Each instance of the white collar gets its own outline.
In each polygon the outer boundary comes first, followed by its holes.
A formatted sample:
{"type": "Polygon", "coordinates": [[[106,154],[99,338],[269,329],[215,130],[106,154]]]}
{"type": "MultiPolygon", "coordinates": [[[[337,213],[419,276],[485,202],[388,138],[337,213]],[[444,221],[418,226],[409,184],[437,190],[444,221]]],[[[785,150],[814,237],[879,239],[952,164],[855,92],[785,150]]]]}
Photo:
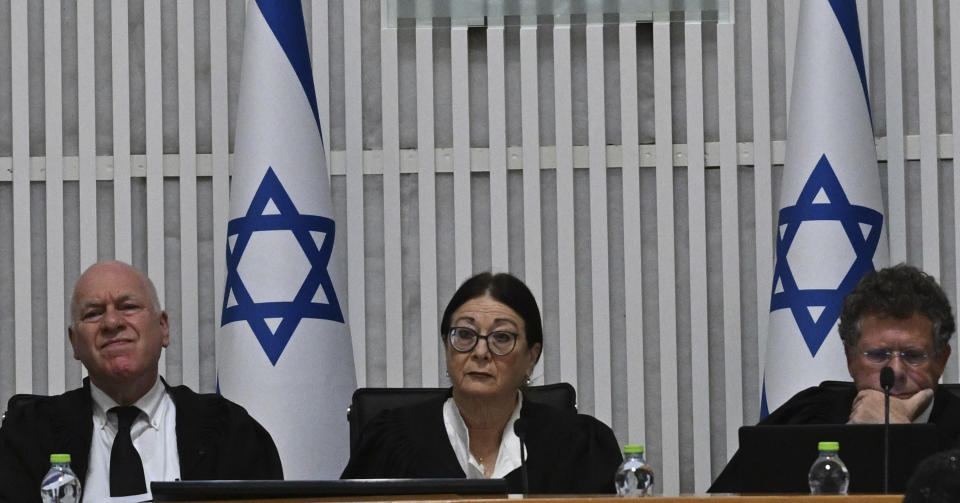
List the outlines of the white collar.
{"type": "MultiPolygon", "coordinates": [[[[152,428],[159,429],[160,414],[158,413],[166,393],[165,387],[158,375],[157,380],[150,390],[132,405],[138,407],[146,417],[147,421],[152,428]]],[[[109,420],[106,412],[119,405],[105,392],[97,386],[90,380],[91,397],[93,401],[93,416],[97,427],[104,427],[109,424],[116,428],[116,418],[114,414],[109,420]]]]}
{"type": "Polygon", "coordinates": [[[918,415],[916,419],[914,419],[913,423],[925,423],[929,422],[929,419],[933,408],[935,397],[934,397],[920,415],[918,415]]]}
{"type": "MultiPolygon", "coordinates": [[[[445,428],[452,447],[459,463],[467,478],[485,478],[484,467],[470,452],[469,441],[469,431],[452,396],[445,401],[443,408],[443,416],[445,428]]],[[[520,449],[520,441],[513,429],[513,424],[520,416],[522,405],[522,394],[518,389],[517,398],[517,404],[502,432],[501,442],[492,478],[501,478],[521,466],[520,449]]]]}

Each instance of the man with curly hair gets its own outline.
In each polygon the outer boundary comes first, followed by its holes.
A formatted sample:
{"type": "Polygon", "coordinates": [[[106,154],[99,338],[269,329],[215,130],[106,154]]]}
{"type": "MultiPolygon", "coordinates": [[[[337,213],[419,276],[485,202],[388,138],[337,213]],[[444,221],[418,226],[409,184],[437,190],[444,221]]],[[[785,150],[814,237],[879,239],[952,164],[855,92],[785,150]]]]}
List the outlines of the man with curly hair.
{"type": "MultiPolygon", "coordinates": [[[[888,365],[894,371],[894,379],[890,401],[890,423],[934,423],[944,448],[955,445],[960,435],[960,398],[938,383],[951,353],[949,341],[956,328],[950,304],[943,290],[931,276],[912,266],[901,264],[865,274],[844,300],[839,329],[852,382],[827,381],[798,393],[761,421],[761,425],[820,424],[876,424],[884,422],[884,395],[880,383],[880,371],[888,365]]],[[[743,462],[735,454],[708,492],[739,492],[738,463],[743,462]]]]}
{"type": "Polygon", "coordinates": [[[876,272],[868,273],[845,299],[838,332],[844,344],[849,373],[853,378],[857,393],[851,404],[847,423],[882,423],[884,416],[884,397],[880,384],[880,370],[886,366],[893,368],[895,378],[890,401],[890,422],[907,423],[930,418],[937,384],[951,353],[949,340],[955,330],[955,323],[947,296],[932,277],[913,267],[902,264],[876,272]]]}

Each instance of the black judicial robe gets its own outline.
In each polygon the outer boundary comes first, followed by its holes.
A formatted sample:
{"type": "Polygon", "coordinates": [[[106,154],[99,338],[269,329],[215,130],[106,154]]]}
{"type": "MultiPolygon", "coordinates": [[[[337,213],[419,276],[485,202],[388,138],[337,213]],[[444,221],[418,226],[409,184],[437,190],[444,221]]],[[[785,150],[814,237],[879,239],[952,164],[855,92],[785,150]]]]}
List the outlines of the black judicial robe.
{"type": "MultiPolygon", "coordinates": [[[[92,402],[88,377],[82,387],[57,396],[40,396],[9,411],[0,429],[0,503],[40,502],[40,481],[50,467],[50,453],[71,454],[71,467],[83,484],[86,477],[93,429],[92,402]]],[[[231,479],[283,479],[281,461],[270,434],[240,406],[216,394],[199,394],[184,386],[170,386],[163,382],[176,408],[176,430],[181,480],[231,479]]]]}
{"type": "MultiPolygon", "coordinates": [[[[591,416],[567,412],[545,405],[524,400],[520,414],[525,424],[526,461],[530,493],[615,493],[614,475],[622,459],[617,441],[611,429],[591,416]]],[[[346,479],[391,478],[464,478],[465,474],[461,468],[448,438],[443,419],[444,398],[381,412],[362,430],[358,444],[340,478],[346,479]]],[[[518,468],[505,477],[511,492],[522,492],[522,470],[518,468]]]]}
{"type": "MultiPolygon", "coordinates": [[[[841,424],[847,423],[857,391],[853,382],[825,381],[818,386],[809,388],[798,393],[757,424],[763,425],[841,424]]],[[[960,398],[943,386],[938,386],[935,390],[934,400],[929,422],[936,425],[941,444],[944,449],[957,446],[957,442],[960,437],[960,398]]],[[[740,492],[741,483],[739,479],[740,465],[745,462],[737,451],[708,490],[712,493],[733,493],[740,492]]]]}

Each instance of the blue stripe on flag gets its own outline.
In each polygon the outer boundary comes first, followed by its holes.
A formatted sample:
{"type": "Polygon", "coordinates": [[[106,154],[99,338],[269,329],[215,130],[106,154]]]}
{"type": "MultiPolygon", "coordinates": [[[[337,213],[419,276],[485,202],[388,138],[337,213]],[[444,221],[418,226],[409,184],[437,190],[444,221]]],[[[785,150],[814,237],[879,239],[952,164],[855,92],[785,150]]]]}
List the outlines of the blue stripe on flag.
{"type": "Polygon", "coordinates": [[[872,127],[872,114],[865,71],[865,66],[862,49],[862,45],[857,12],[855,0],[829,0],[831,7],[835,14],[849,46],[858,71],[872,127]]]}
{"type": "Polygon", "coordinates": [[[766,417],[769,413],[769,409],[767,401],[766,391],[765,378],[763,380],[761,396],[761,403],[760,418],[761,420],[766,417]]]}
{"type": "Polygon", "coordinates": [[[293,2],[286,0],[255,0],[265,20],[277,39],[298,77],[310,104],[322,142],[323,138],[322,131],[319,121],[317,104],[302,10],[300,2],[293,2]]]}

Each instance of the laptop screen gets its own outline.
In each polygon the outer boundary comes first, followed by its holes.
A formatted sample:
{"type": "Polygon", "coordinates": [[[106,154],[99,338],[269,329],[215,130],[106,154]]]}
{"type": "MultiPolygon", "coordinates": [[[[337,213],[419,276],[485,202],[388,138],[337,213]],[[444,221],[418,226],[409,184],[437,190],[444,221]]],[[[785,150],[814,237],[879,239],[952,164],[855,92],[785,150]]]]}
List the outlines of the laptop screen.
{"type": "MultiPolygon", "coordinates": [[[[839,441],[839,456],[850,472],[849,493],[883,493],[884,425],[780,425],[776,426],[743,426],[739,431],[741,466],[740,475],[741,493],[809,493],[808,470],[818,456],[818,441],[839,441]]],[[[889,437],[889,493],[902,493],[913,470],[926,457],[949,446],[939,446],[936,428],[934,424],[890,424],[889,437]]]]}

